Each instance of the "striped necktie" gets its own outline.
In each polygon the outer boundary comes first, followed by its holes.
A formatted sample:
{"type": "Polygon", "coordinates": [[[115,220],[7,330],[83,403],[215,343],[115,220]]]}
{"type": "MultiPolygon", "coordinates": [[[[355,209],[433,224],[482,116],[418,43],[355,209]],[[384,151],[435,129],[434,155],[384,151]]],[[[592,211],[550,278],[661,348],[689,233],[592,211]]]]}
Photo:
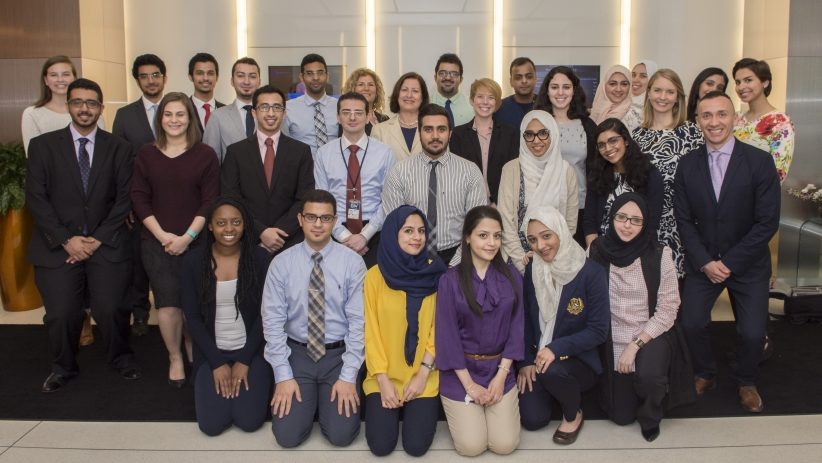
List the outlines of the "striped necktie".
{"type": "Polygon", "coordinates": [[[326,124],[324,116],[322,112],[322,108],[320,102],[313,103],[315,107],[314,122],[314,127],[316,143],[318,148],[326,144],[328,140],[328,137],[326,133],[326,124]]]}
{"type": "Polygon", "coordinates": [[[314,264],[310,277],[308,289],[308,311],[307,348],[309,357],[316,362],[325,355],[325,335],[324,306],[325,302],[324,293],[325,284],[323,271],[320,265],[322,260],[322,256],[318,251],[311,256],[314,264]]]}
{"type": "Polygon", "coordinates": [[[430,161],[431,168],[429,176],[428,197],[427,214],[427,218],[431,228],[429,235],[429,240],[428,247],[429,251],[436,252],[437,220],[437,192],[438,186],[436,170],[437,166],[441,163],[438,161],[430,161]]]}

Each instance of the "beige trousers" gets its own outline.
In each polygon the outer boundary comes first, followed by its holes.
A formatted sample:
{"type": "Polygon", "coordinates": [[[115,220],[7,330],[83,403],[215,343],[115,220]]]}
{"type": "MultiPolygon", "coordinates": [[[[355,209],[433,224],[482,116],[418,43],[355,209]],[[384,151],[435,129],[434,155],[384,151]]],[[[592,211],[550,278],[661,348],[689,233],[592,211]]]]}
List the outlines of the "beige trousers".
{"type": "Polygon", "coordinates": [[[511,454],[517,448],[520,441],[520,419],[518,395],[518,388],[514,387],[505,394],[499,403],[489,406],[483,406],[472,403],[466,404],[462,401],[457,401],[441,397],[449,428],[457,454],[465,456],[476,456],[488,450],[501,455],[511,454]]]}

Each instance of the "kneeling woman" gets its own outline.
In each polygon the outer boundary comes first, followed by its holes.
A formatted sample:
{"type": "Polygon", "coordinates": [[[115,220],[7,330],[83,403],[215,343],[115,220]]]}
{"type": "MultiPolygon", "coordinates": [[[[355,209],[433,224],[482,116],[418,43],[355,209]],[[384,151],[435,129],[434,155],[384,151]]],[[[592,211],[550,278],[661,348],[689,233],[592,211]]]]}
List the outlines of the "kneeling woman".
{"type": "MultiPolygon", "coordinates": [[[[610,226],[605,236],[592,242],[591,259],[600,263],[608,270],[611,307],[611,349],[607,349],[606,396],[610,391],[610,400],[605,401],[611,419],[622,426],[638,420],[643,437],[650,442],[659,437],[659,424],[663,415],[663,403],[669,383],[668,378],[669,367],[675,347],[668,342],[668,337],[662,335],[672,329],[680,302],[676,269],[670,248],[656,244],[656,234],[647,225],[648,208],[643,197],[635,193],[625,193],[615,198],[609,218],[610,226]]],[[[686,387],[692,387],[692,380],[686,387]]]]}
{"type": "Polygon", "coordinates": [[[497,454],[509,454],[518,447],[520,435],[518,400],[512,362],[523,358],[523,327],[522,280],[515,267],[505,264],[500,254],[502,239],[502,220],[498,211],[491,206],[478,206],[468,212],[465,219],[461,249],[462,263],[447,271],[439,283],[435,324],[437,361],[440,371],[440,395],[456,451],[463,456],[477,456],[488,449],[497,454]]]}
{"type": "Polygon", "coordinates": [[[249,233],[243,233],[247,226],[250,232],[254,220],[242,204],[227,198],[217,198],[206,218],[207,229],[205,245],[192,249],[184,258],[182,278],[182,305],[193,341],[194,365],[195,410],[200,430],[209,435],[218,435],[234,424],[244,431],[251,432],[257,430],[266,418],[273,380],[271,369],[263,356],[264,342],[260,312],[260,301],[269,258],[264,249],[254,245],[254,237],[249,233]]]}
{"type": "Polygon", "coordinates": [[[434,366],[434,317],[437,285],[447,266],[436,256],[428,257],[426,246],[430,228],[419,209],[405,204],[388,214],[383,225],[377,260],[379,264],[368,271],[364,284],[365,336],[365,354],[368,373],[362,387],[366,396],[365,419],[367,444],[376,456],[385,456],[394,450],[398,441],[400,414],[403,420],[403,450],[413,456],[423,456],[433,442],[439,411],[438,397],[439,376],[434,366]]]}
{"type": "Polygon", "coordinates": [[[595,385],[603,369],[597,349],[607,338],[609,319],[609,306],[607,280],[602,267],[586,259],[585,252],[573,238],[562,215],[554,207],[544,206],[527,213],[523,225],[526,237],[535,256],[526,268],[524,279],[526,359],[519,364],[517,383],[521,394],[520,407],[523,428],[535,430],[545,427],[551,419],[552,399],[557,399],[562,409],[563,419],[553,436],[554,443],[566,445],[574,443],[583,425],[581,394],[595,385]]]}

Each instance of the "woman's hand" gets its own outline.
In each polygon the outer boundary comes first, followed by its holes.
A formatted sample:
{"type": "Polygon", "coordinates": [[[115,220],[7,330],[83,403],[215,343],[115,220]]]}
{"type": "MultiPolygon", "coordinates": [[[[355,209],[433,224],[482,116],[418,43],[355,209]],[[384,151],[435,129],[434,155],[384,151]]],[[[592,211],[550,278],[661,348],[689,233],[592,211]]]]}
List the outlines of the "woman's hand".
{"type": "Polygon", "coordinates": [[[488,389],[490,397],[488,403],[485,405],[493,405],[500,402],[504,393],[505,382],[508,372],[502,369],[498,369],[497,373],[492,379],[489,385],[488,389]]]}
{"type": "Polygon", "coordinates": [[[233,397],[233,388],[231,378],[232,369],[228,364],[224,364],[213,370],[213,376],[216,393],[224,398],[229,399],[233,397]]]}
{"type": "Polygon", "coordinates": [[[427,367],[420,366],[418,371],[404,387],[404,392],[402,400],[403,403],[407,402],[416,398],[423,392],[430,371],[427,367]]]}
{"type": "Polygon", "coordinates": [[[525,389],[527,386],[528,392],[533,392],[533,385],[536,380],[536,368],[533,364],[519,369],[517,376],[517,386],[521,395],[525,393],[525,389]]]}
{"type": "Polygon", "coordinates": [[[533,258],[534,253],[533,251],[529,251],[524,254],[522,258],[522,262],[524,266],[527,266],[532,258],[533,258]]]}
{"type": "Polygon", "coordinates": [[[550,364],[554,361],[556,357],[554,353],[547,347],[542,347],[538,352],[535,361],[536,369],[537,373],[544,373],[549,368],[550,364]]]}
{"type": "Polygon", "coordinates": [[[620,356],[617,363],[617,369],[618,373],[627,374],[635,372],[635,359],[639,349],[636,344],[632,342],[627,345],[620,356]]]}
{"type": "Polygon", "coordinates": [[[249,366],[239,362],[235,362],[231,368],[231,383],[233,387],[233,397],[238,397],[242,383],[246,384],[245,385],[245,390],[249,391],[248,374],[249,366]]]}
{"type": "Polygon", "coordinates": [[[164,246],[166,252],[171,255],[180,255],[187,250],[188,246],[193,240],[186,234],[180,236],[169,234],[173,237],[169,243],[164,246]]]}
{"type": "Polygon", "coordinates": [[[489,404],[491,398],[491,394],[489,390],[475,383],[471,383],[473,384],[467,388],[466,392],[476,404],[485,406],[489,404]]]}
{"type": "Polygon", "coordinates": [[[377,381],[379,386],[382,404],[383,408],[391,409],[398,408],[402,405],[395,387],[386,374],[377,374],[377,381]]]}

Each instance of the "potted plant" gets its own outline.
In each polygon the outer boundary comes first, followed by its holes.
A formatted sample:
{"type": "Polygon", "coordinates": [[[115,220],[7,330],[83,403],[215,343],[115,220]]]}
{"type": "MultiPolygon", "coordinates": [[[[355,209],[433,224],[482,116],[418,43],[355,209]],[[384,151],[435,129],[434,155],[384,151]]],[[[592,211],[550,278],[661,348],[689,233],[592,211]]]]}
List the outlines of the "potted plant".
{"type": "Polygon", "coordinates": [[[1,143],[0,148],[0,295],[5,309],[11,311],[29,310],[43,306],[34,281],[34,270],[27,260],[26,251],[33,229],[33,220],[24,208],[25,198],[26,157],[23,147],[20,143],[1,143]]]}

